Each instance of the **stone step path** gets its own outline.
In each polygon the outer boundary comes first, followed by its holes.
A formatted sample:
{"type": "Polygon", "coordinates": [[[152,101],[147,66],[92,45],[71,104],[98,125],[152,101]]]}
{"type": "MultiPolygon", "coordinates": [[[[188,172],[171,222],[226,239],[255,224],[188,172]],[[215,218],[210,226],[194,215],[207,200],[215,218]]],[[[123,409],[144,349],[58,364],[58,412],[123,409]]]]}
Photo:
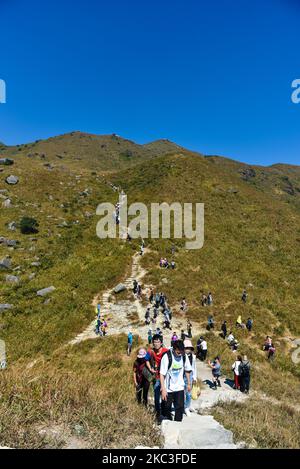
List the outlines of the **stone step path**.
{"type": "Polygon", "coordinates": [[[226,429],[215,420],[213,416],[208,414],[211,408],[221,402],[231,402],[229,401],[241,402],[249,397],[231,388],[231,381],[221,376],[221,387],[216,390],[211,389],[212,379],[211,369],[204,363],[197,360],[197,368],[198,378],[203,384],[199,398],[192,401],[192,406],[195,410],[190,417],[184,415],[183,422],[167,421],[162,421],[162,431],[164,438],[164,449],[236,449],[242,447],[242,444],[235,444],[233,441],[233,436],[232,432],[226,429]]]}
{"type": "MultiPolygon", "coordinates": [[[[112,289],[103,292],[102,296],[96,295],[92,302],[92,306],[96,309],[97,303],[101,303],[101,315],[105,317],[108,323],[107,336],[123,333],[127,334],[130,330],[135,335],[139,335],[143,340],[147,341],[148,335],[148,330],[151,328],[162,327],[163,320],[162,313],[157,317],[157,324],[145,325],[145,315],[146,307],[141,304],[143,303],[132,294],[132,300],[119,300],[112,289]]],[[[147,271],[141,265],[141,260],[142,256],[137,252],[133,257],[131,271],[129,276],[123,283],[130,292],[133,287],[133,281],[136,280],[141,283],[147,271]]],[[[75,345],[85,340],[102,338],[95,333],[95,318],[91,324],[81,333],[77,335],[74,339],[69,342],[69,345],[75,345]]],[[[186,326],[186,318],[174,318],[172,321],[173,330],[178,332],[186,326]]],[[[150,289],[150,285],[143,285],[142,296],[147,297],[150,289]]],[[[164,334],[171,337],[172,331],[168,329],[164,334]]],[[[144,254],[149,253],[149,249],[145,248],[144,254]]],[[[204,331],[199,331],[193,331],[199,333],[204,331]]]]}

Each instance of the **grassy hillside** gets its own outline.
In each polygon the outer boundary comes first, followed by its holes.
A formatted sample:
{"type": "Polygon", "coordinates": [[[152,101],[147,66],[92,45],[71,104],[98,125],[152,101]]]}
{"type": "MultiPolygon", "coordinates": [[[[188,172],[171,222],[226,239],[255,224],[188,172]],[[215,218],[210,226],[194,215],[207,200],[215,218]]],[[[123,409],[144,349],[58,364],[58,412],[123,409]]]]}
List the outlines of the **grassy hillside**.
{"type": "MultiPolygon", "coordinates": [[[[0,373],[1,392],[0,423],[2,443],[27,447],[57,446],[59,442],[41,438],[38,430],[41,425],[66,425],[72,433],[76,424],[83,425],[85,444],[95,446],[133,446],[141,442],[139,435],[145,435],[143,443],[153,445],[152,421],[133,401],[131,378],[131,362],[124,357],[125,337],[87,343],[71,349],[61,347],[71,338],[86,327],[95,316],[90,302],[94,296],[124,278],[138,243],[128,245],[116,240],[99,240],[96,236],[96,206],[103,201],[117,202],[118,195],[104,181],[108,179],[128,193],[128,202],[205,202],[205,243],[201,250],[185,251],[184,240],[146,240],[152,251],[142,260],[149,272],[146,281],[165,291],[175,311],[182,297],[186,297],[189,305],[188,316],[194,324],[205,327],[209,311],[215,316],[217,331],[225,318],[241,342],[241,351],[248,354],[253,365],[252,388],[285,405],[299,400],[300,369],[290,361],[291,345],[289,340],[300,336],[299,298],[300,294],[300,168],[291,166],[253,167],[223,158],[189,152],[168,141],[159,141],[141,146],[117,136],[95,136],[76,132],[20,147],[0,147],[0,157],[14,158],[14,166],[0,166],[0,207],[8,196],[13,204],[10,208],[0,208],[0,236],[20,242],[16,247],[0,246],[0,258],[10,255],[12,264],[10,271],[0,271],[0,303],[13,303],[13,309],[0,313],[0,335],[6,342],[9,368],[0,373]],[[39,233],[26,235],[8,229],[8,224],[14,221],[18,224],[23,216],[35,217],[39,224],[39,233]],[[277,359],[270,365],[261,349],[266,334],[272,335],[277,347],[277,359]],[[161,270],[158,265],[161,255],[171,258],[171,244],[177,245],[175,272],[161,270]],[[239,313],[245,321],[250,315],[254,320],[253,334],[235,330],[234,324],[239,313]],[[199,305],[202,292],[212,291],[215,301],[210,310],[199,305]],[[56,289],[48,302],[36,295],[37,290],[53,285],[56,289]],[[5,183],[5,178],[11,174],[19,177],[19,183],[13,187],[5,183]],[[20,281],[17,285],[6,282],[7,274],[17,275],[20,281]],[[240,299],[243,288],[248,289],[249,301],[245,306],[240,299]],[[122,408],[122,427],[118,428],[118,414],[114,399],[122,408]],[[130,426],[132,435],[124,442],[122,435],[130,426]],[[99,403],[104,398],[106,412],[104,420],[99,403]],[[111,386],[117,377],[122,386],[111,386]],[[136,423],[143,424],[143,431],[136,423]]],[[[217,333],[208,335],[209,355],[221,354],[224,371],[229,373],[234,356],[217,333]]],[[[236,410],[226,409],[218,417],[250,443],[254,430],[245,435],[241,429],[258,409],[250,406],[249,411],[243,413],[238,427],[234,418],[229,418],[236,410]]],[[[281,419],[283,408],[270,402],[272,421],[281,421],[284,428],[283,447],[295,446],[295,440],[291,435],[298,421],[297,415],[290,421],[295,423],[288,429],[288,419],[281,419]]],[[[259,446],[276,446],[276,429],[268,440],[257,439],[259,446]]],[[[264,403],[259,400],[255,405],[263,409],[264,403]]],[[[264,425],[262,416],[256,425],[264,425]]]]}

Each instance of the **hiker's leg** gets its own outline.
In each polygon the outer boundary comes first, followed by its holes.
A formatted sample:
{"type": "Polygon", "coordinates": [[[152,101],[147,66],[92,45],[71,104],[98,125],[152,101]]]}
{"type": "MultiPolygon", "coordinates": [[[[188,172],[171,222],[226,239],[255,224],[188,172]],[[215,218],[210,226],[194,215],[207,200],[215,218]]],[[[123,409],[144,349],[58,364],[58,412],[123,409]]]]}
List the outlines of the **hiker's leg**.
{"type": "Polygon", "coordinates": [[[167,397],[167,401],[163,401],[162,406],[162,412],[163,416],[169,420],[173,420],[172,417],[171,410],[173,399],[173,393],[168,393],[167,397]]]}
{"type": "Polygon", "coordinates": [[[161,387],[160,380],[156,380],[154,384],[154,396],[155,408],[157,415],[160,415],[161,411],[161,405],[160,403],[161,399],[161,395],[160,390],[161,392],[161,387]]]}
{"type": "Polygon", "coordinates": [[[149,381],[145,379],[143,382],[143,403],[146,407],[148,403],[148,395],[150,384],[150,382],[149,381]]]}
{"type": "Polygon", "coordinates": [[[173,393],[174,404],[175,410],[175,421],[182,421],[184,410],[184,390],[180,391],[178,391],[173,393]]]}
{"type": "Polygon", "coordinates": [[[139,384],[136,390],[136,398],[139,404],[141,403],[142,395],[142,386],[140,385],[139,384]]]}
{"type": "Polygon", "coordinates": [[[234,381],[235,389],[239,389],[239,376],[234,373],[234,381]]]}
{"type": "Polygon", "coordinates": [[[245,391],[245,378],[241,376],[240,379],[240,391],[243,392],[245,391]]]}
{"type": "Polygon", "coordinates": [[[248,392],[249,392],[250,384],[250,376],[249,376],[245,378],[245,391],[248,392]]]}

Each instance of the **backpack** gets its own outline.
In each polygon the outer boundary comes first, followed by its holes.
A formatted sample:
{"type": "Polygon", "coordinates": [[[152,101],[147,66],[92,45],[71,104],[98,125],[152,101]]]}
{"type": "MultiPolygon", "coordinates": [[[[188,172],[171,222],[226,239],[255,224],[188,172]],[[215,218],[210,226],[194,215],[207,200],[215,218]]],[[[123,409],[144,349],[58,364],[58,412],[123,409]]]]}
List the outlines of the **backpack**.
{"type": "Polygon", "coordinates": [[[239,371],[239,376],[244,377],[248,377],[250,374],[250,369],[248,361],[247,363],[242,363],[240,364],[238,369],[239,371]]]}
{"type": "MultiPolygon", "coordinates": [[[[171,368],[172,364],[172,352],[173,351],[169,350],[165,353],[168,355],[168,372],[171,368]]],[[[183,358],[183,369],[185,366],[186,358],[186,354],[184,354],[182,358],[183,358]]],[[[163,357],[165,355],[164,353],[163,357]]]]}

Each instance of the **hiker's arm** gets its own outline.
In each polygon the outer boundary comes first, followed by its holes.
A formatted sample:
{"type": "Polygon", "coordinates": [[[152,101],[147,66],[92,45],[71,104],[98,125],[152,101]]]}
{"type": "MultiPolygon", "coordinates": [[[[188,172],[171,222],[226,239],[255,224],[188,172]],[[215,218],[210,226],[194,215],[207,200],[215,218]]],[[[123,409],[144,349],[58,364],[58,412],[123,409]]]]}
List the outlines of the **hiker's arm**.
{"type": "Polygon", "coordinates": [[[134,368],[133,374],[133,378],[135,387],[137,387],[136,372],[136,371],[134,368]]]}
{"type": "Polygon", "coordinates": [[[186,371],[187,381],[187,391],[190,392],[191,392],[192,385],[191,384],[191,371],[186,371]]]}
{"type": "Polygon", "coordinates": [[[149,370],[151,373],[155,373],[155,371],[151,366],[150,361],[146,361],[146,366],[149,370]]]}
{"type": "Polygon", "coordinates": [[[162,401],[163,400],[167,401],[167,391],[165,385],[165,377],[164,375],[160,373],[161,392],[162,401]]]}

